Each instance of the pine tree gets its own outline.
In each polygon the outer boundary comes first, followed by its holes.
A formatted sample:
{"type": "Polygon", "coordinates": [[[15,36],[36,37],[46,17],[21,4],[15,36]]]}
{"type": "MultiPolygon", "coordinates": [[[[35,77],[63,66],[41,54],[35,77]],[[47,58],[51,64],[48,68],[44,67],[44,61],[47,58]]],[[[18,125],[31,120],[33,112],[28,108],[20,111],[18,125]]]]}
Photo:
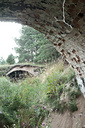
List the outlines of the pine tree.
{"type": "Polygon", "coordinates": [[[34,61],[37,62],[41,63],[46,62],[51,62],[52,60],[56,60],[60,55],[58,52],[49,40],[47,40],[43,34],[39,33],[38,35],[35,35],[36,40],[35,47],[37,47],[36,56],[34,61]]]}
{"type": "Polygon", "coordinates": [[[15,56],[14,58],[13,54],[10,54],[7,59],[8,60],[6,60],[8,64],[14,64],[15,62],[15,56]]]}
{"type": "Polygon", "coordinates": [[[43,34],[32,28],[27,26],[23,26],[21,32],[21,37],[19,39],[15,39],[15,41],[18,46],[18,47],[15,48],[16,52],[20,55],[18,56],[19,62],[27,62],[25,61],[34,62],[42,63],[47,62],[51,62],[52,60],[56,60],[60,54],[57,51],[54,47],[49,40],[47,40],[43,34]]]}
{"type": "Polygon", "coordinates": [[[2,65],[6,64],[6,62],[3,58],[2,56],[0,59],[0,65],[2,65]]]}
{"type": "Polygon", "coordinates": [[[28,61],[33,62],[34,61],[35,51],[34,45],[35,41],[35,40],[32,36],[37,33],[37,31],[29,27],[25,26],[22,27],[21,35],[20,39],[15,39],[15,41],[18,46],[18,47],[15,48],[17,54],[18,52],[19,56],[18,55],[19,62],[24,62],[28,61]]]}

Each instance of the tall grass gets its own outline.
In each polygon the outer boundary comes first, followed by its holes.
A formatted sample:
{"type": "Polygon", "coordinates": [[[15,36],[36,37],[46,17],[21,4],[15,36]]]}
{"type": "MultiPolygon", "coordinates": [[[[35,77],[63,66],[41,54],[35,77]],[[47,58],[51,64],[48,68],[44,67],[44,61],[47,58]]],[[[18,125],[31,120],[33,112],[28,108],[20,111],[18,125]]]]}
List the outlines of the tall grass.
{"type": "Polygon", "coordinates": [[[18,123],[19,118],[17,117],[20,117],[20,121],[18,125],[21,126],[23,126],[25,123],[27,127],[30,126],[28,127],[32,128],[30,127],[35,128],[40,117],[44,118],[46,113],[48,113],[48,111],[43,111],[43,106],[44,100],[46,96],[45,94],[45,90],[46,86],[41,84],[40,80],[36,78],[28,78],[20,83],[14,84],[10,82],[9,81],[9,80],[4,77],[3,77],[1,78],[0,79],[0,107],[5,119],[6,123],[13,124],[18,123]]]}
{"type": "MultiPolygon", "coordinates": [[[[65,107],[66,109],[66,103],[60,100],[60,96],[61,96],[63,92],[64,95],[65,88],[65,84],[72,80],[73,77],[75,76],[73,70],[69,68],[64,69],[63,63],[59,63],[58,65],[54,64],[56,65],[49,67],[41,76],[34,78],[36,77],[29,78],[29,77],[22,81],[18,83],[11,83],[8,78],[2,77],[0,79],[0,110],[2,113],[1,115],[0,113],[0,118],[2,125],[6,125],[8,124],[10,128],[14,127],[19,128],[36,128],[36,126],[39,128],[41,128],[41,125],[44,118],[47,117],[50,111],[51,108],[53,110],[58,109],[61,113],[65,107]],[[44,78],[44,82],[43,80],[44,78]],[[2,117],[3,115],[3,119],[2,117]]],[[[73,107],[68,107],[71,109],[73,107]]],[[[70,106],[70,103],[69,105],[70,106]]],[[[72,103],[71,105],[72,106],[72,103]]]]}

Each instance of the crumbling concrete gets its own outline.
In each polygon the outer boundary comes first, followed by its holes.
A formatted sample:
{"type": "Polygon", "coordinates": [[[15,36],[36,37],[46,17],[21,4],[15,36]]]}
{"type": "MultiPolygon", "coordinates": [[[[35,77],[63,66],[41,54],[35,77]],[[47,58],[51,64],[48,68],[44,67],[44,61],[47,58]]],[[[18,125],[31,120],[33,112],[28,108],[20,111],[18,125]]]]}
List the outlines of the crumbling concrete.
{"type": "Polygon", "coordinates": [[[13,21],[26,25],[30,26],[43,33],[44,33],[47,38],[48,39],[49,39],[56,48],[62,55],[65,60],[69,62],[69,63],[74,69],[79,84],[79,86],[81,82],[83,84],[79,87],[82,88],[85,84],[84,85],[85,81],[84,80],[85,76],[85,0],[1,0],[0,3],[0,21],[13,21]],[[82,82],[79,81],[83,80],[82,81],[82,82]]]}

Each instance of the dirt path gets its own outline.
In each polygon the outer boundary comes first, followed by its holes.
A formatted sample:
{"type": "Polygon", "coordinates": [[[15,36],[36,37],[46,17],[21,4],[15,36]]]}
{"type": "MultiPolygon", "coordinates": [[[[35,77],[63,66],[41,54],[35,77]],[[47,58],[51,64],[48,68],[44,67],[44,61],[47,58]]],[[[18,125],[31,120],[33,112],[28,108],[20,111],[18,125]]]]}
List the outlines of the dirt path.
{"type": "MultiPolygon", "coordinates": [[[[70,111],[65,111],[64,114],[59,114],[57,111],[56,114],[55,113],[51,113],[49,120],[50,121],[48,121],[51,126],[51,128],[85,128],[85,100],[83,96],[81,95],[77,100],[78,111],[73,112],[75,113],[68,112],[70,111]]],[[[48,125],[46,118],[43,123],[47,125],[46,126],[48,125]]]]}

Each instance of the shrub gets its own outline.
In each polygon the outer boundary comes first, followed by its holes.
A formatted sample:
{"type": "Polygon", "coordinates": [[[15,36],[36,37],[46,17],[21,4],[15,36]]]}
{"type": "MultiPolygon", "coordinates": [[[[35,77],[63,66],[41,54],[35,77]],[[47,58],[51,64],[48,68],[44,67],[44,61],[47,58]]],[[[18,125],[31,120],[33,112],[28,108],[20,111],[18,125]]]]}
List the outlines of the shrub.
{"type": "Polygon", "coordinates": [[[19,82],[20,83],[11,83],[8,78],[3,77],[1,78],[0,79],[0,110],[1,110],[3,114],[5,119],[7,120],[8,124],[16,124],[16,128],[23,127],[35,128],[37,126],[40,128],[40,126],[43,120],[49,113],[49,109],[53,108],[51,109],[54,111],[57,109],[58,112],[63,113],[66,108],[73,112],[74,111],[78,109],[76,105],[75,98],[77,98],[80,94],[77,88],[75,89],[77,90],[73,91],[70,89],[68,94],[69,100],[71,100],[68,105],[65,101],[64,101],[59,98],[65,94],[66,90],[65,85],[70,80],[73,78],[74,74],[75,73],[71,70],[70,69],[66,70],[66,69],[64,70],[63,66],[58,66],[58,68],[54,67],[55,68],[50,71],[50,75],[47,76],[45,82],[41,82],[40,78],[38,77],[31,78],[31,77],[19,82]],[[59,67],[59,71],[58,69],[59,67]],[[44,105],[45,103],[45,107],[44,105]]]}
{"type": "Polygon", "coordinates": [[[76,106],[76,101],[74,100],[69,102],[68,109],[72,112],[79,110],[78,109],[77,104],[76,106]]]}
{"type": "MultiPolygon", "coordinates": [[[[56,110],[57,107],[58,111],[59,112],[63,113],[63,112],[67,107],[68,109],[67,105],[68,106],[70,107],[68,108],[73,107],[71,103],[70,105],[64,101],[62,100],[61,102],[61,97],[60,99],[62,92],[64,97],[66,90],[68,91],[69,90],[65,89],[65,84],[72,80],[73,79],[75,75],[72,69],[70,68],[68,68],[64,70],[57,70],[56,72],[56,70],[51,73],[50,76],[47,77],[47,97],[48,97],[47,101],[53,109],[54,110],[56,110]]],[[[77,88],[75,92],[69,92],[68,94],[69,100],[71,99],[75,99],[75,97],[77,98],[80,94],[78,90],[77,91],[77,88]]],[[[72,109],[77,110],[75,109],[74,109],[76,107],[74,106],[75,107],[72,109]]],[[[74,105],[76,105],[74,104],[73,104],[74,105]]]]}
{"type": "Polygon", "coordinates": [[[48,110],[43,110],[41,104],[42,104],[45,97],[45,94],[46,86],[42,84],[40,80],[37,78],[28,78],[25,80],[19,83],[15,84],[12,83],[7,79],[3,77],[3,78],[0,79],[0,95],[1,99],[0,102],[0,106],[4,115],[5,119],[7,120],[8,124],[17,124],[16,128],[19,124],[19,127],[23,125],[23,121],[25,126],[26,123],[29,128],[35,128],[37,124],[38,121],[40,125],[46,114],[47,112],[48,114],[48,110]],[[19,118],[15,118],[19,116],[17,115],[21,115],[20,116],[19,118]],[[18,125],[18,120],[20,120],[20,122],[18,125]],[[37,107],[35,106],[38,105],[37,107]]]}
{"type": "Polygon", "coordinates": [[[60,96],[63,92],[65,87],[63,86],[65,85],[58,85],[57,87],[57,91],[60,96]]]}
{"type": "Polygon", "coordinates": [[[51,85],[47,87],[47,94],[48,98],[55,98],[56,96],[56,86],[52,85],[51,85]]]}
{"type": "Polygon", "coordinates": [[[67,107],[67,105],[65,101],[58,101],[60,100],[53,102],[53,112],[54,110],[55,112],[56,108],[59,113],[63,113],[64,111],[67,107]]]}
{"type": "Polygon", "coordinates": [[[74,100],[80,96],[81,95],[80,90],[76,89],[77,90],[70,91],[68,94],[69,101],[70,100],[74,100]]]}
{"type": "Polygon", "coordinates": [[[19,126],[23,127],[27,126],[25,127],[34,128],[35,128],[37,124],[38,118],[38,117],[36,113],[33,109],[21,109],[20,112],[21,110],[20,115],[20,122],[19,126]]]}

